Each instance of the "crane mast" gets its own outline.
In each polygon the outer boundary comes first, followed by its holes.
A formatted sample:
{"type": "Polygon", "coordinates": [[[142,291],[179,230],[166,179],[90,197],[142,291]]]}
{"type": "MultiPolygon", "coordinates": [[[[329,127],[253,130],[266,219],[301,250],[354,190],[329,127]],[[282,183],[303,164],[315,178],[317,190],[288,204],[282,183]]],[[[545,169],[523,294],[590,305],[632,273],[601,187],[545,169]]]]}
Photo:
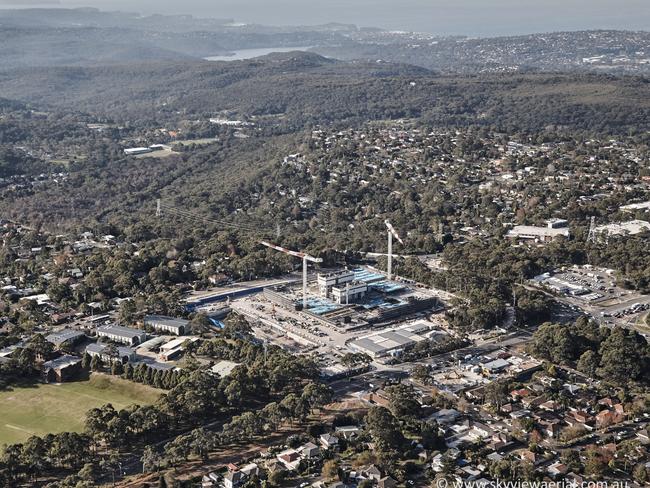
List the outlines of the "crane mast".
{"type": "Polygon", "coordinates": [[[303,264],[302,268],[303,282],[302,292],[303,300],[303,311],[307,306],[307,278],[308,262],[318,263],[322,263],[324,259],[311,256],[303,252],[295,251],[273,244],[267,241],[260,241],[260,244],[264,246],[291,256],[300,258],[303,264]]]}
{"type": "Polygon", "coordinates": [[[403,246],[404,243],[392,225],[389,220],[385,220],[385,224],[388,230],[387,233],[388,238],[387,269],[387,279],[391,281],[392,275],[392,240],[394,236],[403,246]]]}

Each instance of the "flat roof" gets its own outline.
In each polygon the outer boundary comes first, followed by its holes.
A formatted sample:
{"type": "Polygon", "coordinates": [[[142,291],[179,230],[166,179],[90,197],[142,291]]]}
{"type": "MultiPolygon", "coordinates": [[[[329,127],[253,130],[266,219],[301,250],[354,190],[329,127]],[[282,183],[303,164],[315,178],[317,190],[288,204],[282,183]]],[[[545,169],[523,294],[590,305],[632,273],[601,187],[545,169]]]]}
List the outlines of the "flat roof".
{"type": "Polygon", "coordinates": [[[561,236],[570,236],[569,228],[556,228],[536,226],[519,225],[512,228],[508,233],[509,236],[524,236],[528,235],[535,236],[545,236],[550,237],[561,236]]]}
{"type": "Polygon", "coordinates": [[[235,368],[241,364],[231,361],[225,360],[221,360],[216,363],[211,369],[212,372],[217,374],[222,378],[230,375],[235,368]]]}
{"type": "Polygon", "coordinates": [[[426,338],[416,333],[424,330],[420,324],[415,323],[399,329],[392,329],[380,332],[364,337],[358,339],[349,343],[354,347],[362,349],[378,354],[400,348],[404,348],[421,341],[426,340],[426,338]]]}
{"type": "Polygon", "coordinates": [[[625,205],[620,207],[620,210],[626,211],[643,210],[650,210],[650,201],[645,202],[637,203],[625,205]]]}
{"type": "Polygon", "coordinates": [[[606,232],[611,235],[622,235],[627,234],[634,235],[645,231],[650,230],[650,222],[639,220],[632,220],[625,222],[613,223],[596,227],[595,232],[602,233],[606,232]]]}

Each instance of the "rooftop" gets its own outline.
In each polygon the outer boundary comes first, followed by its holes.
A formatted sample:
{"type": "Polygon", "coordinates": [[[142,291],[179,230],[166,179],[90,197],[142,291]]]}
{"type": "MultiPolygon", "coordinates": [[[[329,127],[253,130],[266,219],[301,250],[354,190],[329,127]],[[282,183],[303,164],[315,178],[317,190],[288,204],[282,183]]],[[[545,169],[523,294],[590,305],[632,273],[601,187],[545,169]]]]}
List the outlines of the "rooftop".
{"type": "Polygon", "coordinates": [[[69,340],[75,339],[85,335],[83,331],[72,329],[63,329],[63,330],[50,334],[45,337],[46,340],[54,344],[61,344],[69,340]]]}
{"type": "Polygon", "coordinates": [[[132,328],[115,325],[106,325],[97,328],[98,332],[129,338],[140,337],[146,333],[141,330],[132,328]]]}

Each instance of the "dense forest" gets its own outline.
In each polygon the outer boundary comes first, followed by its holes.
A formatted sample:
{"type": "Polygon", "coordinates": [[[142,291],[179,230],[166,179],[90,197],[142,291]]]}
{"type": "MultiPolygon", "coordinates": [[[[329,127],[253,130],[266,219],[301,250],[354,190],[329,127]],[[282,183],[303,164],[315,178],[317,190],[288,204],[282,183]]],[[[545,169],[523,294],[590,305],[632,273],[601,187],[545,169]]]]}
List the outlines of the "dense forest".
{"type": "Polygon", "coordinates": [[[650,111],[647,82],[643,78],[582,74],[554,74],[458,76],[441,76],[416,67],[398,64],[336,61],[313,54],[295,52],[236,62],[218,63],[205,61],[125,64],[107,67],[74,67],[32,68],[0,73],[0,90],[5,97],[35,104],[43,108],[66,110],[70,108],[121,121],[141,124],[154,120],[161,124],[178,120],[180,114],[208,117],[217,112],[228,110],[241,117],[273,117],[273,132],[286,132],[320,124],[350,125],[370,120],[414,118],[439,126],[492,126],[507,130],[541,130],[550,126],[595,132],[627,133],[648,118],[650,111]]]}

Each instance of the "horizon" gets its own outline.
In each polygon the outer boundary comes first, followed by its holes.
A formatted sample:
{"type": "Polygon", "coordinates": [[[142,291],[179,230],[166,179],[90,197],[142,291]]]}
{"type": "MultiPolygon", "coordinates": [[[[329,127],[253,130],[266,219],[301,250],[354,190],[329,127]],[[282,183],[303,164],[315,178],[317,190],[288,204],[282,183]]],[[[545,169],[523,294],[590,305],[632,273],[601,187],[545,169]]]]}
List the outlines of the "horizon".
{"type": "Polygon", "coordinates": [[[642,0],[632,0],[621,6],[610,0],[552,0],[539,4],[523,6],[515,0],[494,0],[488,5],[478,0],[465,0],[450,5],[447,0],[406,0],[396,12],[392,0],[357,0],[351,3],[340,0],[332,0],[326,5],[311,4],[306,8],[304,0],[282,0],[281,5],[274,1],[273,6],[260,0],[225,0],[216,5],[207,5],[201,0],[188,0],[181,5],[177,2],[144,0],[130,2],[125,0],[47,1],[30,1],[0,0],[0,9],[64,8],[92,7],[106,12],[117,11],[143,14],[190,15],[199,18],[223,18],[242,23],[275,26],[314,26],[332,23],[353,24],[362,28],[380,28],[385,30],[419,32],[442,36],[495,37],[577,31],[606,30],[647,31],[650,25],[650,4],[642,0]]]}

